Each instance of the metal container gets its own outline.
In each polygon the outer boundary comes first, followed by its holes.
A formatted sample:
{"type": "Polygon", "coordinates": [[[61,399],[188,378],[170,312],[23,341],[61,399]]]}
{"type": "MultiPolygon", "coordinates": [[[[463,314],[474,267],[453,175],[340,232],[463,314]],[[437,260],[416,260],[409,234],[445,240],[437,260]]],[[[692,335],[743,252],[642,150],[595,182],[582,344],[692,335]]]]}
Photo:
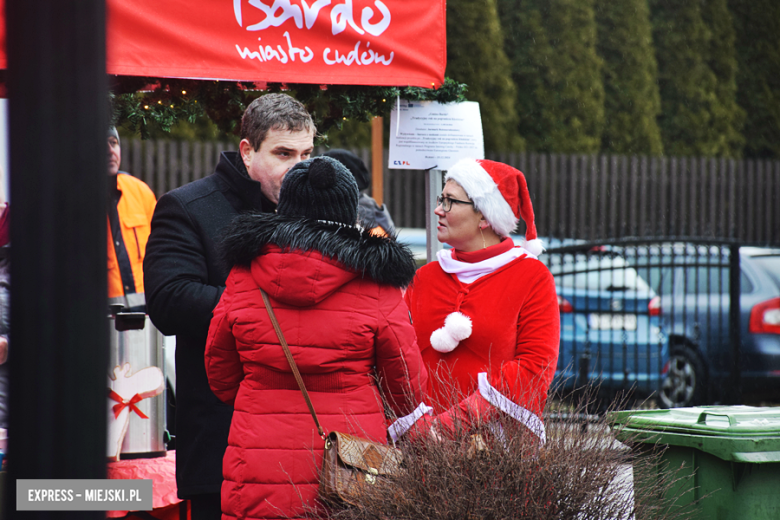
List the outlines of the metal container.
{"type": "MultiPolygon", "coordinates": [[[[152,323],[145,313],[119,313],[109,316],[110,324],[110,357],[109,374],[113,373],[115,367],[129,363],[134,374],[147,367],[158,367],[163,373],[163,382],[165,378],[163,343],[163,335],[152,323]]],[[[158,395],[146,398],[135,404],[149,419],[143,419],[135,413],[129,413],[129,424],[121,449],[120,458],[158,457],[167,454],[164,438],[165,430],[165,382],[163,392],[158,395]]]]}

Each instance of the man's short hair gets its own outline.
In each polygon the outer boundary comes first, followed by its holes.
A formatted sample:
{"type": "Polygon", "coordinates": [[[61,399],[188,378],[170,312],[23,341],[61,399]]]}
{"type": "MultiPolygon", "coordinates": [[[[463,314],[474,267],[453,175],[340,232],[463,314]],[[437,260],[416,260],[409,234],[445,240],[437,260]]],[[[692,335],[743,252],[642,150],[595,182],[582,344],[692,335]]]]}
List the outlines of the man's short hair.
{"type": "Polygon", "coordinates": [[[275,94],[267,94],[255,99],[247,108],[242,116],[240,137],[249,141],[255,151],[259,149],[269,130],[273,129],[277,130],[298,131],[310,130],[316,135],[316,127],[310,115],[302,103],[286,94],[277,93],[275,94]]]}

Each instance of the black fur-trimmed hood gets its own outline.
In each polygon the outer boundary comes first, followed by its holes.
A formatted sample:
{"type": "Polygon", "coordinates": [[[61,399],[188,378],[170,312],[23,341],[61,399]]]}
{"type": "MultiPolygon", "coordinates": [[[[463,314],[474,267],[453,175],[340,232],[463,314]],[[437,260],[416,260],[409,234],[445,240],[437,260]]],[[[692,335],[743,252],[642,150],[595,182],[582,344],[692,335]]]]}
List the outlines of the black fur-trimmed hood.
{"type": "Polygon", "coordinates": [[[238,265],[248,266],[265,245],[275,245],[286,250],[317,251],[327,258],[335,259],[349,269],[377,282],[405,288],[413,279],[416,267],[412,253],[407,246],[398,242],[394,238],[373,236],[366,230],[272,213],[248,213],[238,217],[226,228],[220,251],[227,267],[238,265]]]}

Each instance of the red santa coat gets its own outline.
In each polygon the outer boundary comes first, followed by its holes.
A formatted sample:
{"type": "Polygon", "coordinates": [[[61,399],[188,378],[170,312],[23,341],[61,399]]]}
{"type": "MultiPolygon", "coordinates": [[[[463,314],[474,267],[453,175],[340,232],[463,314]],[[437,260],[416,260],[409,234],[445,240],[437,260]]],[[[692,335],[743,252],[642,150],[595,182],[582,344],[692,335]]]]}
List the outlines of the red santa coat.
{"type": "Polygon", "coordinates": [[[521,421],[543,439],[544,433],[541,417],[557,364],[560,332],[560,318],[553,276],[541,262],[530,256],[521,256],[468,284],[461,282],[456,275],[445,272],[438,262],[432,262],[419,269],[405,297],[411,313],[419,347],[429,374],[428,385],[429,399],[437,414],[453,404],[450,386],[453,382],[462,398],[478,391],[492,404],[521,421]],[[431,346],[431,334],[443,326],[448,315],[458,311],[472,319],[472,333],[451,352],[441,353],[431,346]]]}
{"type": "Polygon", "coordinates": [[[281,328],[306,385],[316,412],[325,431],[342,431],[386,443],[386,423],[383,405],[373,375],[379,375],[387,398],[398,414],[406,414],[420,400],[427,377],[415,341],[415,335],[397,282],[399,269],[408,273],[407,284],[414,272],[413,259],[390,239],[374,237],[352,230],[341,232],[329,250],[289,251],[289,247],[327,246],[333,226],[290,222],[276,215],[242,217],[251,223],[231,237],[251,235],[248,250],[257,251],[257,235],[263,243],[267,234],[283,229],[274,236],[275,245],[260,244],[263,252],[247,265],[233,267],[211,323],[205,354],[206,370],[211,388],[220,399],[235,407],[223,467],[222,506],[224,518],[289,518],[301,514],[301,504],[315,499],[324,446],[266,312],[259,288],[267,291],[281,328]],[[333,257],[335,253],[350,256],[351,267],[333,257]],[[387,259],[400,255],[403,266],[387,259]],[[416,402],[406,407],[408,397],[416,402]],[[376,269],[384,269],[387,277],[376,269]]]}

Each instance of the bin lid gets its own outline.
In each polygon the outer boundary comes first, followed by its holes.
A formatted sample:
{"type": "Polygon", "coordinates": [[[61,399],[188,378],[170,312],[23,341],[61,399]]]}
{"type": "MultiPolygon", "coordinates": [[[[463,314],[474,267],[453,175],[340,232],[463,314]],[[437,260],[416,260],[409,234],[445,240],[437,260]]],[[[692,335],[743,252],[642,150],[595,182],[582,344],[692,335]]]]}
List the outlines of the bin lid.
{"type": "Polygon", "coordinates": [[[780,407],[720,406],[704,406],[663,410],[633,410],[613,412],[608,419],[616,430],[618,439],[624,442],[629,441],[696,448],[728,461],[755,463],[780,462],[780,407]]]}

